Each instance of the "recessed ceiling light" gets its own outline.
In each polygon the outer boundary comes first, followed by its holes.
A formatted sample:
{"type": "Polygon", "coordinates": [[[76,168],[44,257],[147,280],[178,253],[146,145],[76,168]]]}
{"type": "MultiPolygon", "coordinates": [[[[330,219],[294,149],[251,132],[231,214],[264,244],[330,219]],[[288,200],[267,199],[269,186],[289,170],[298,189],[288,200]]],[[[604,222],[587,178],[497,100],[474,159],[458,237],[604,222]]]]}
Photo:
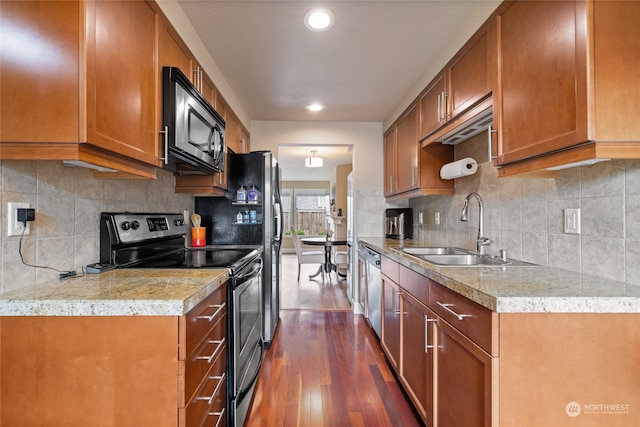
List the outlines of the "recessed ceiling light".
{"type": "Polygon", "coordinates": [[[332,12],[326,9],[319,8],[308,11],[304,19],[305,24],[310,30],[315,31],[324,31],[329,29],[333,26],[335,18],[332,12]]]}
{"type": "Polygon", "coordinates": [[[323,106],[319,104],[315,103],[313,104],[312,104],[307,107],[308,109],[309,110],[315,112],[319,111],[323,109],[323,106]]]}

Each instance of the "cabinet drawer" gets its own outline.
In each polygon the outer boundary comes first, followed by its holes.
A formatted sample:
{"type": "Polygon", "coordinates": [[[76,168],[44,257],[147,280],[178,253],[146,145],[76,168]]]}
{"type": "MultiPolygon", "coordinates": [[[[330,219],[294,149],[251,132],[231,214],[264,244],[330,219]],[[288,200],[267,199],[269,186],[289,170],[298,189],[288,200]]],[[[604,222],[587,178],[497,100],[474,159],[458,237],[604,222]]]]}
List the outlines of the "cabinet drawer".
{"type": "Polygon", "coordinates": [[[437,314],[490,354],[497,355],[497,345],[493,345],[493,331],[494,323],[497,327],[497,314],[459,294],[452,291],[437,283],[430,280],[429,291],[429,307],[437,314]]]}
{"type": "Polygon", "coordinates": [[[419,301],[426,306],[428,304],[429,288],[429,279],[404,266],[400,265],[399,270],[399,285],[403,288],[419,301]]]}
{"type": "Polygon", "coordinates": [[[399,282],[399,264],[391,259],[381,255],[381,272],[394,282],[397,283],[399,282]]]}
{"type": "MultiPolygon", "coordinates": [[[[204,377],[217,359],[222,354],[226,347],[226,313],[215,325],[196,350],[190,354],[184,362],[180,362],[184,367],[184,378],[185,400],[191,398],[204,377]]],[[[223,374],[226,369],[226,363],[219,363],[215,366],[223,370],[208,374],[218,376],[223,374]]]]}
{"type": "Polygon", "coordinates": [[[206,375],[197,391],[186,406],[179,409],[179,427],[199,427],[203,425],[210,426],[224,426],[226,415],[226,345],[224,345],[219,355],[214,361],[210,371],[206,375]]]}
{"type": "Polygon", "coordinates": [[[226,312],[227,286],[223,285],[206,298],[184,316],[180,318],[180,332],[179,360],[185,360],[188,355],[198,346],[213,327],[226,312]]]}

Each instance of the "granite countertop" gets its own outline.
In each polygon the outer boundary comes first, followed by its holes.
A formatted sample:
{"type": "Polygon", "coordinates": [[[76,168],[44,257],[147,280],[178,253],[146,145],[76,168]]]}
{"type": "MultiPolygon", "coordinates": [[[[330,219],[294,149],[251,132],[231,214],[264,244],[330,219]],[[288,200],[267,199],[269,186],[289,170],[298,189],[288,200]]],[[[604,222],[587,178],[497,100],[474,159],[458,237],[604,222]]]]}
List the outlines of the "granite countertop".
{"type": "Polygon", "coordinates": [[[88,274],[82,277],[51,281],[0,293],[0,316],[181,316],[185,314],[229,279],[227,269],[117,269],[99,274],[88,274]]]}
{"type": "Polygon", "coordinates": [[[557,268],[539,266],[511,267],[461,267],[439,266],[406,254],[397,249],[398,247],[441,246],[437,244],[378,238],[359,238],[360,242],[396,261],[493,311],[503,313],[547,312],[566,313],[640,313],[640,286],[573,272],[557,268]]]}

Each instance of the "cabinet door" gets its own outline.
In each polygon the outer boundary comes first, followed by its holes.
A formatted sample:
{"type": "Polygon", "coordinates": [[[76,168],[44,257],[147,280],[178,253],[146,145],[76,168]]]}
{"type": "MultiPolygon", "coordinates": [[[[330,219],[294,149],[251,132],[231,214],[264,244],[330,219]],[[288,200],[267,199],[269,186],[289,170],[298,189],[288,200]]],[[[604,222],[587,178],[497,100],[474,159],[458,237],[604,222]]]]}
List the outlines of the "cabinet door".
{"type": "Polygon", "coordinates": [[[498,14],[498,97],[494,98],[494,119],[498,120],[499,141],[498,164],[505,164],[571,146],[587,139],[586,129],[587,109],[586,90],[585,17],[584,4],[565,1],[551,2],[521,1],[511,3],[498,14]],[[577,34],[577,22],[581,27],[581,34],[577,34]],[[580,16],[576,16],[576,10],[580,10],[580,16]]]}
{"type": "Polygon", "coordinates": [[[162,67],[167,66],[178,67],[186,77],[191,78],[191,72],[194,66],[193,61],[193,56],[191,52],[172,26],[166,17],[162,16],[160,20],[160,27],[158,52],[159,74],[162,77],[162,67]]]}
{"type": "Polygon", "coordinates": [[[151,164],[158,164],[160,139],[157,126],[156,91],[158,80],[156,65],[157,27],[157,5],[144,1],[100,2],[86,2],[87,42],[86,52],[87,82],[87,141],[91,144],[116,153],[151,164]]]}
{"type": "Polygon", "coordinates": [[[400,351],[400,331],[401,295],[400,288],[386,277],[382,274],[382,296],[383,300],[382,331],[381,344],[391,364],[396,371],[399,371],[400,351]]]}
{"type": "Polygon", "coordinates": [[[201,66],[198,66],[196,72],[198,80],[198,84],[197,86],[204,97],[209,103],[213,107],[215,104],[215,99],[217,94],[217,90],[215,86],[210,77],[206,74],[201,66]]]}
{"type": "Polygon", "coordinates": [[[396,174],[398,178],[397,188],[397,192],[403,192],[419,187],[418,156],[419,145],[418,140],[418,112],[417,105],[413,104],[404,114],[399,120],[397,124],[396,147],[396,174]]]}
{"type": "Polygon", "coordinates": [[[421,140],[444,124],[446,117],[446,108],[447,104],[444,71],[434,78],[418,98],[420,123],[419,124],[419,139],[421,140]]]}
{"type": "Polygon", "coordinates": [[[384,195],[388,196],[394,193],[397,188],[396,167],[396,135],[397,129],[395,125],[387,131],[384,137],[384,164],[383,168],[384,184],[384,195]]]}
{"type": "Polygon", "coordinates": [[[243,153],[249,153],[250,151],[250,137],[249,133],[245,127],[241,125],[240,128],[240,152],[243,153]]]}
{"type": "Polygon", "coordinates": [[[466,110],[482,99],[489,95],[491,91],[489,80],[487,27],[483,26],[453,59],[447,67],[448,93],[448,104],[449,114],[454,117],[466,110]]]}
{"type": "Polygon", "coordinates": [[[241,153],[240,140],[239,125],[239,121],[233,112],[229,111],[228,110],[227,115],[225,133],[227,147],[235,153],[241,153]]]}
{"type": "Polygon", "coordinates": [[[85,127],[79,122],[81,57],[77,49],[85,34],[80,32],[81,5],[75,2],[27,1],[0,1],[0,116],[2,123],[0,127],[0,142],[58,142],[73,143],[81,141],[81,133],[85,127]],[[29,42],[28,48],[17,41],[29,42]],[[35,36],[25,40],[25,33],[35,36]]]}
{"type": "Polygon", "coordinates": [[[218,112],[223,119],[227,120],[227,114],[228,106],[225,99],[223,97],[220,93],[219,90],[216,94],[215,104],[213,105],[214,109],[218,112]]]}
{"type": "Polygon", "coordinates": [[[489,355],[445,321],[439,318],[438,322],[433,323],[436,334],[437,351],[434,364],[434,373],[435,383],[434,390],[436,402],[436,419],[433,424],[442,427],[454,427],[458,426],[473,427],[490,427],[492,419],[492,359],[489,355]]]}
{"type": "Polygon", "coordinates": [[[400,378],[416,408],[426,425],[431,426],[433,417],[433,373],[432,368],[435,349],[433,336],[433,328],[429,325],[436,321],[436,316],[422,304],[406,292],[403,296],[402,341],[402,357],[400,378]]]}

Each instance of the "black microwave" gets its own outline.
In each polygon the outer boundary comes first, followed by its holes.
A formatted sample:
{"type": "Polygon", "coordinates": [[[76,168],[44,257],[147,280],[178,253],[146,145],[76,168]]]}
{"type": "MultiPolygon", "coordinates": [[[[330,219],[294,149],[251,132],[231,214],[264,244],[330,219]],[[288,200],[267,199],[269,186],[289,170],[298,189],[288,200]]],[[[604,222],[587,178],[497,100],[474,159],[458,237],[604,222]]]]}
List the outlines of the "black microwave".
{"type": "Polygon", "coordinates": [[[163,67],[163,113],[164,135],[164,168],[182,174],[208,174],[223,171],[225,166],[226,147],[225,140],[225,121],[177,67],[163,67]]]}

